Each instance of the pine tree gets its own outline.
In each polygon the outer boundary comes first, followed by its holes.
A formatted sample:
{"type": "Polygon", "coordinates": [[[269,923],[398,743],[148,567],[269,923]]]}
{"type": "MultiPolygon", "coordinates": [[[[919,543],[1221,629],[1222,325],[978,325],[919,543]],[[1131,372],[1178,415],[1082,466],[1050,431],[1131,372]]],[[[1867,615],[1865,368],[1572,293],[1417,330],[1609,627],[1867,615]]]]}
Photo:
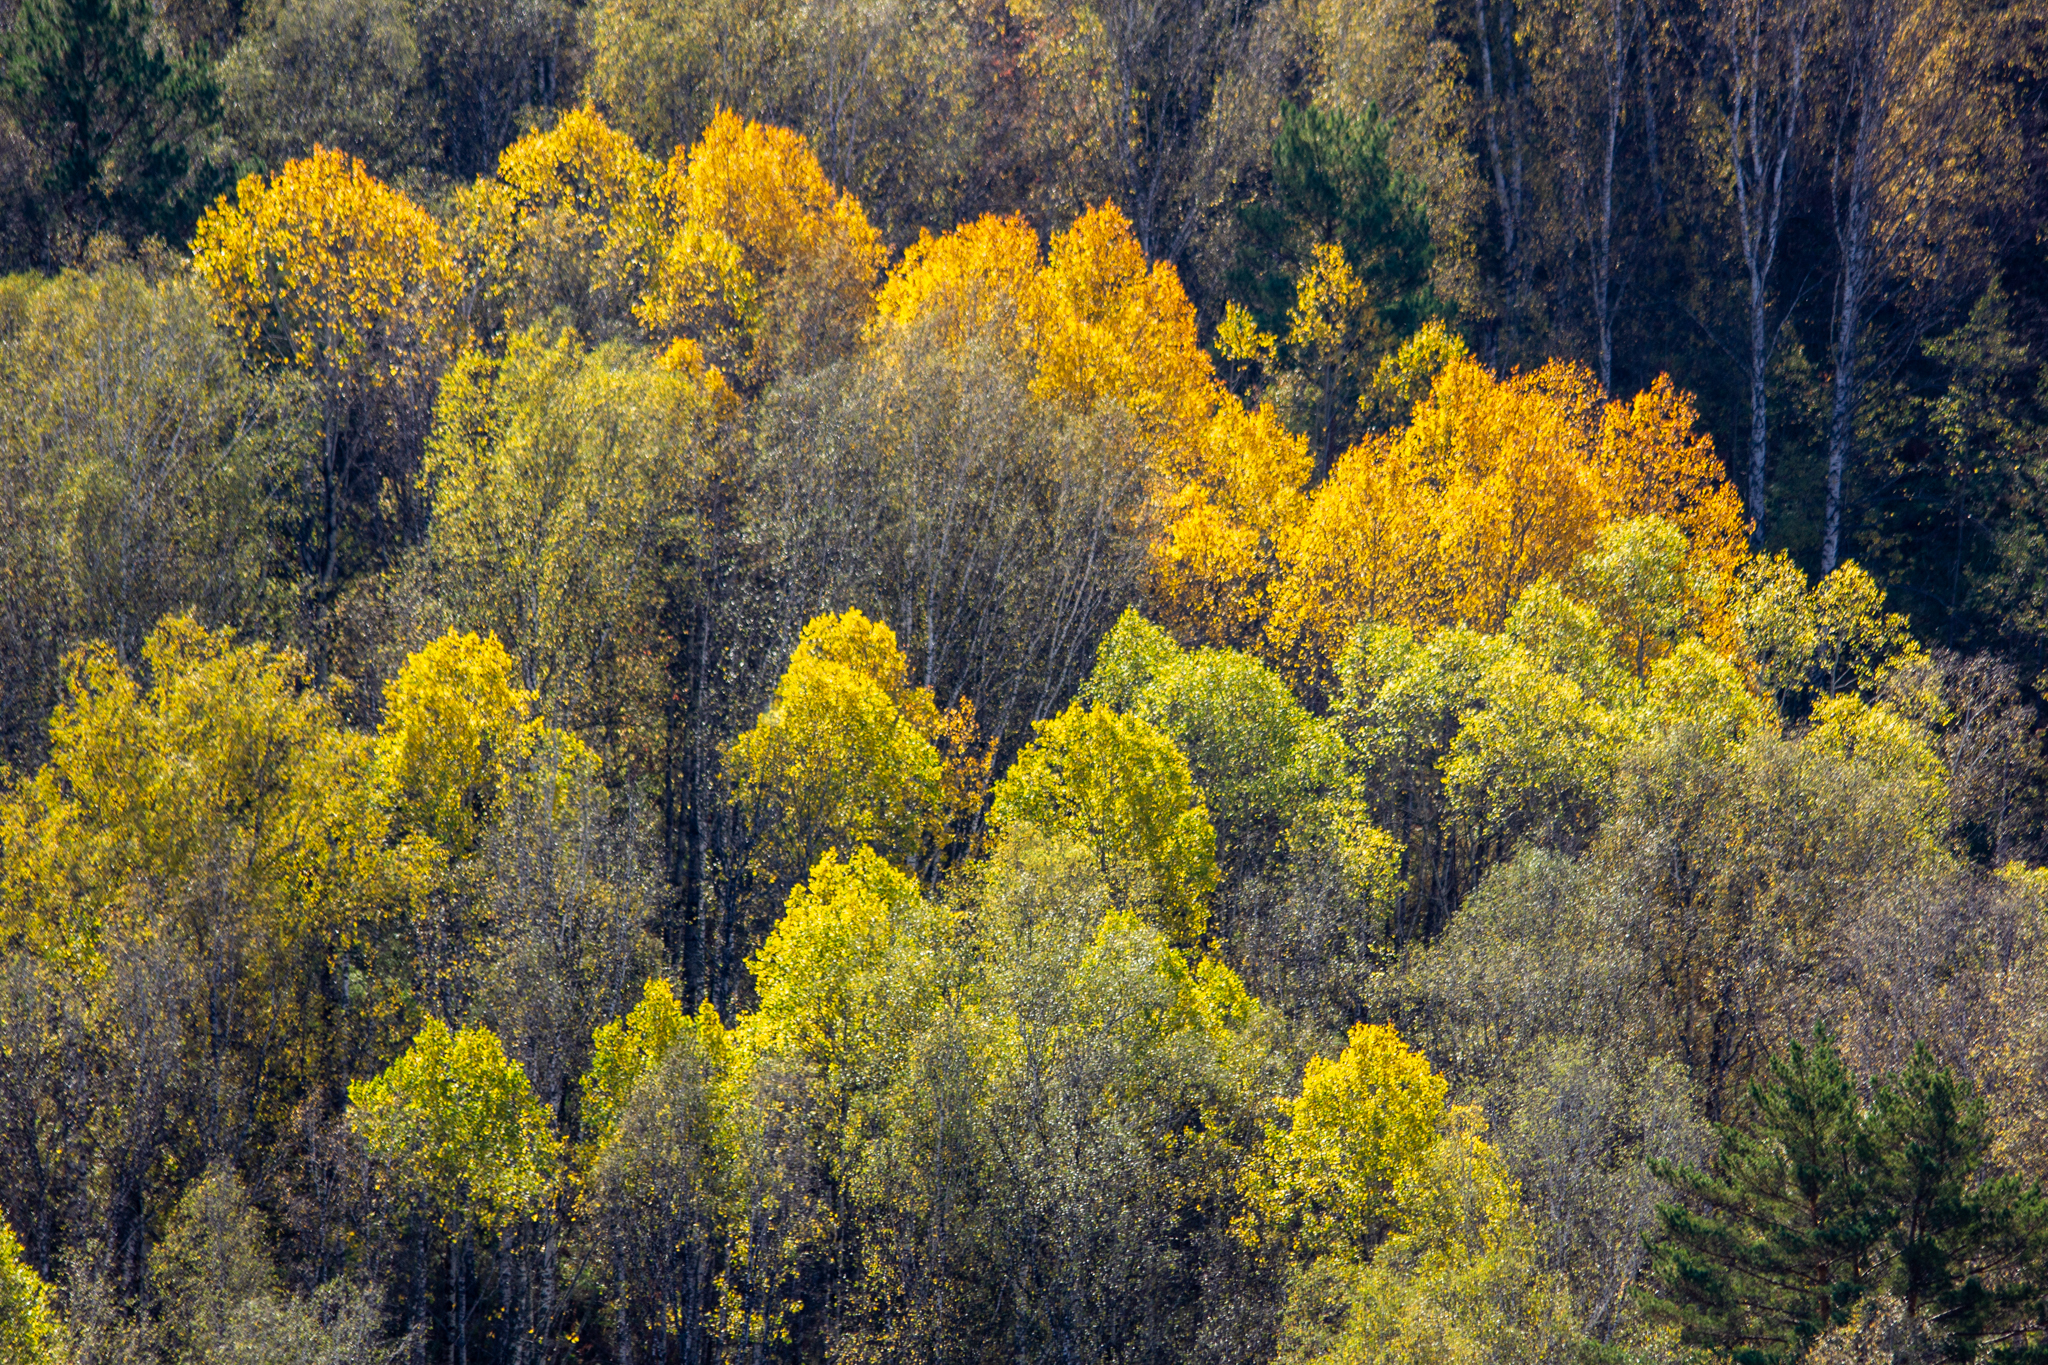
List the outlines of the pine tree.
{"type": "Polygon", "coordinates": [[[1996,1360],[2048,1360],[2048,1344],[2029,1344],[2024,1337],[2043,1328],[2043,1253],[2048,1250],[2048,1207],[2039,1188],[2010,1175],[1980,1180],[1978,1174],[1991,1140],[1984,1101],[1968,1083],[1937,1063],[1923,1042],[1905,1070],[1877,1090],[1866,1122],[1878,1157],[1877,1184],[1880,1205],[1897,1221],[1888,1234],[1893,1254],[1888,1282],[1910,1318],[1943,1342],[1946,1358],[1969,1361],[1991,1344],[1996,1360]]]}
{"type": "Polygon", "coordinates": [[[43,189],[47,204],[85,233],[110,230],[138,237],[149,232],[181,240],[211,187],[196,174],[192,147],[217,116],[217,96],[204,53],[178,58],[152,30],[150,6],[140,0],[24,0],[5,39],[3,89],[5,102],[40,148],[46,168],[43,189]]]}
{"type": "Polygon", "coordinates": [[[1652,1250],[1652,1277],[1664,1293],[1655,1303],[1681,1326],[1687,1343],[1716,1348],[1742,1365],[1775,1365],[1798,1360],[1816,1336],[1847,1321],[1852,1307],[1873,1288],[1885,1228],[1873,1179],[1873,1146],[1847,1069],[1825,1029],[1817,1029],[1811,1047],[1792,1046],[1788,1057],[1773,1058],[1770,1082],[1751,1086],[1755,1116],[1749,1127],[1722,1127],[1720,1151],[1709,1172],[1661,1161],[1652,1168],[1696,1207],[1673,1203],[1659,1208],[1662,1236],[1652,1250]]]}
{"type": "Polygon", "coordinates": [[[1982,1097],[1921,1044],[1904,1070],[1876,1085],[1867,1109],[1823,1026],[1811,1045],[1772,1061],[1772,1082],[1751,1087],[1755,1115],[1748,1125],[1722,1128],[1722,1148],[1710,1172],[1659,1162],[1653,1168],[1688,1200],[1660,1208],[1661,1236],[1652,1249],[1653,1308],[1678,1322],[1687,1344],[1709,1347],[1744,1365],[1797,1361],[1819,1335],[1849,1323],[1857,1303],[1874,1294],[1892,1295],[1911,1334],[1951,1361],[1986,1359],[2011,1365],[2048,1360],[2048,1199],[2015,1176],[1980,1177],[1991,1136],[1982,1097]]]}

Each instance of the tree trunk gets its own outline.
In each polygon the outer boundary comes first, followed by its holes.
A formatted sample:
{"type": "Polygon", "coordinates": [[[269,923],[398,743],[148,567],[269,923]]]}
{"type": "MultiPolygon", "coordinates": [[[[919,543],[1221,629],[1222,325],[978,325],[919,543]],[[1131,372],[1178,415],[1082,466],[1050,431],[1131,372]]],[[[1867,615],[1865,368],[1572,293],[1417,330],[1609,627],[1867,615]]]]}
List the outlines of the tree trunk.
{"type": "Polygon", "coordinates": [[[1850,36],[1853,69],[1844,122],[1852,116],[1854,129],[1847,151],[1846,189],[1839,142],[1831,185],[1835,202],[1835,228],[1841,261],[1828,450],[1827,486],[1820,568],[1825,575],[1839,563],[1842,484],[1851,450],[1862,333],[1871,281],[1874,173],[1891,99],[1891,49],[1896,26],[1891,0],[1869,0],[1850,36]]]}
{"type": "Polygon", "coordinates": [[[1747,362],[1751,412],[1747,490],[1755,544],[1764,536],[1768,462],[1768,372],[1776,341],[1770,293],[1786,210],[1786,182],[1800,134],[1812,9],[1811,0],[1734,0],[1716,17],[1712,44],[1725,59],[1722,100],[1726,118],[1726,148],[1746,280],[1749,330],[1747,362]]]}

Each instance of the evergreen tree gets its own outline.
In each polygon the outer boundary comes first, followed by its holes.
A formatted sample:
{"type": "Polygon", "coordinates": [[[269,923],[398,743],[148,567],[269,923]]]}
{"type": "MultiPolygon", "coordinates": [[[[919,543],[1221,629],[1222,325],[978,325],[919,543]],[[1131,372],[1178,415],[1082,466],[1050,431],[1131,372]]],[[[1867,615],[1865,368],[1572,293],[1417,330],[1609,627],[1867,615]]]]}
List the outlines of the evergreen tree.
{"type": "Polygon", "coordinates": [[[1755,1115],[1749,1127],[1723,1126],[1720,1151],[1709,1171],[1658,1161],[1652,1169],[1698,1208],[1676,1203],[1659,1208],[1663,1236],[1652,1250],[1652,1279],[1663,1287],[1662,1309],[1680,1324],[1687,1342],[1724,1351],[1741,1365],[1775,1365],[1798,1360],[1818,1335],[1847,1321],[1851,1308],[1872,1288],[1884,1228],[1872,1179],[1873,1151],[1851,1077],[1825,1029],[1817,1029],[1811,1048],[1793,1044],[1788,1057],[1773,1058],[1770,1081],[1750,1088],[1755,1115]]]}
{"type": "Polygon", "coordinates": [[[8,107],[41,151],[43,210],[86,234],[109,230],[134,238],[150,233],[181,241],[211,187],[193,149],[217,117],[217,97],[204,52],[178,56],[152,27],[151,8],[141,0],[24,0],[6,36],[0,90],[8,107]]]}
{"type": "Polygon", "coordinates": [[[1945,1358],[1973,1360],[1987,1344],[1994,1348],[1992,1360],[2048,1360],[2048,1345],[2028,1343],[2025,1338],[2044,1327],[2042,1256],[2048,1249],[2048,1208],[2040,1190],[2011,1175],[1979,1180],[1979,1171],[1991,1140],[1984,1102],[1971,1085],[1938,1064],[1923,1042],[1904,1071],[1877,1090],[1866,1123],[1878,1160],[1876,1185],[1879,1205],[1892,1220],[1889,1287],[1904,1305],[1907,1317],[1941,1340],[1945,1358]]]}
{"type": "Polygon", "coordinates": [[[1316,390],[1311,436],[1316,452],[1316,480],[1320,480],[1357,429],[1356,404],[1378,358],[1438,309],[1429,283],[1433,252],[1420,189],[1388,162],[1390,127],[1371,106],[1355,117],[1340,110],[1286,106],[1272,152],[1272,193],[1240,210],[1245,235],[1229,280],[1229,294],[1245,306],[1260,331],[1279,339],[1281,362],[1308,377],[1316,390]]]}
{"type": "Polygon", "coordinates": [[[1810,1046],[1773,1060],[1771,1084],[1751,1087],[1755,1114],[1749,1125],[1722,1128],[1722,1147],[1710,1173],[1664,1162],[1652,1167],[1694,1204],[1661,1207],[1662,1238],[1653,1246],[1651,1279],[1662,1291],[1654,1307],[1679,1323],[1686,1342],[1721,1352],[1743,1365],[1797,1361],[1820,1335],[1849,1323],[1859,1301],[1887,1293],[1901,1305],[1907,1329],[1945,1359],[2026,1362],[2048,1359],[2042,1342],[2048,1214],[2041,1190],[2013,1176],[1979,1178],[1991,1138],[1982,1097],[1921,1044],[1906,1069],[1876,1086],[1869,1107],[1858,1104],[1855,1083],[1822,1026],[1810,1046]]]}

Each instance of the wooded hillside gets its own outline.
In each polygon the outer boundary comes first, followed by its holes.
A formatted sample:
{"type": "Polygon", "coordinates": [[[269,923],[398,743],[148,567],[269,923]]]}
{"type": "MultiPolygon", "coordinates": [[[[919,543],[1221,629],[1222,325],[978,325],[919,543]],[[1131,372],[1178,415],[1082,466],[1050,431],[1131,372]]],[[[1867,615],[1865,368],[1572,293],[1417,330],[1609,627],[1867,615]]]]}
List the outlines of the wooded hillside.
{"type": "Polygon", "coordinates": [[[1164,1],[1152,5],[541,0],[17,0],[1,91],[0,538],[0,1365],[597,1362],[1899,1362],[2048,1360],[2048,528],[2048,197],[2041,151],[2048,11],[1946,0],[1705,0],[1673,6],[1164,1]]]}

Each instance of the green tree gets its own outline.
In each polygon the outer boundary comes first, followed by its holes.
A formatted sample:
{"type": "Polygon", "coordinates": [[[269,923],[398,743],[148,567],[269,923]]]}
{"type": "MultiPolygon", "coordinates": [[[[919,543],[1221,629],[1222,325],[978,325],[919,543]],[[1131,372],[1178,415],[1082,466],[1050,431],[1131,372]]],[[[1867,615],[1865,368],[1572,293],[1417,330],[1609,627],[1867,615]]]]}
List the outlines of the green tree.
{"type": "Polygon", "coordinates": [[[1282,850],[1293,818],[1333,782],[1340,753],[1335,737],[1300,705],[1283,679],[1264,663],[1246,654],[1224,649],[1181,650],[1165,633],[1130,608],[1098,648],[1096,667],[1082,687],[1083,699],[1142,718],[1172,739],[1185,757],[1218,833],[1220,863],[1233,874],[1267,867],[1282,850]]]}
{"type": "Polygon", "coordinates": [[[1772,1058],[1770,1079],[1752,1084],[1753,1123],[1721,1129],[1721,1148],[1709,1171],[1664,1162],[1654,1169],[1704,1212],[1679,1204],[1664,1205],[1651,1270],[1667,1312],[1678,1319],[1687,1341],[1727,1352],[1742,1365],[1797,1361],[1820,1334],[1847,1322],[1852,1308],[1879,1280],[1886,1223],[1872,1176],[1876,1158],[1849,1072],[1824,1029],[1816,1031],[1811,1047],[1794,1043],[1785,1056],[1772,1058]]]}
{"type": "Polygon", "coordinates": [[[433,159],[434,112],[421,91],[422,52],[417,20],[421,7],[395,0],[280,0],[248,7],[241,34],[216,66],[224,135],[236,159],[273,169],[319,145],[360,157],[379,176],[392,176],[433,159]]]}
{"type": "Polygon", "coordinates": [[[1938,1062],[1922,1042],[1903,1071],[1878,1086],[1864,1121],[1879,1162],[1874,1193],[1891,1220],[1888,1289],[1903,1305],[1907,1320],[1938,1337],[1950,1359],[1971,1359],[1988,1347],[1992,1360],[2028,1360],[2048,1323],[2041,1296],[2048,1283],[2048,1197],[2015,1173],[1988,1177],[1982,1169],[1991,1144],[1986,1105],[1974,1086],[1938,1062]]]}
{"type": "Polygon", "coordinates": [[[428,545],[446,596],[462,625],[495,633],[518,661],[522,682],[554,714],[614,754],[622,745],[653,742],[638,730],[654,718],[661,684],[652,638],[675,565],[695,553],[688,504],[696,488],[698,438],[704,436],[710,407],[700,384],[619,346],[588,352],[574,333],[534,330],[512,338],[501,360],[469,351],[443,383],[423,475],[434,509],[428,545]]]}
{"type": "Polygon", "coordinates": [[[708,1341],[720,1339],[728,1289],[741,1283],[745,1260],[749,1155],[754,1150],[747,1061],[707,1003],[693,1019],[682,1012],[663,981],[650,981],[643,1001],[626,1017],[599,1030],[592,1069],[585,1081],[584,1133],[595,1144],[579,1207],[582,1234],[593,1248],[595,1273],[613,1308],[615,1340],[620,1359],[675,1344],[684,1359],[700,1359],[708,1341]]]}
{"type": "Polygon", "coordinates": [[[1320,415],[1311,434],[1316,455],[1315,481],[1320,482],[1358,428],[1356,408],[1383,352],[1418,328],[1437,308],[1430,281],[1433,250],[1419,187],[1391,166],[1387,154],[1392,131],[1373,106],[1354,116],[1339,109],[1285,106],[1272,147],[1271,197],[1254,200],[1240,211],[1245,234],[1227,285],[1233,298],[1245,305],[1259,329],[1282,339],[1282,365],[1311,367],[1320,415]]]}
{"type": "Polygon", "coordinates": [[[1980,1169],[1991,1142],[1983,1099],[1920,1044],[1903,1072],[1880,1080],[1867,1107],[1825,1028],[1817,1028],[1810,1048],[1796,1044],[1773,1062],[1770,1081],[1752,1086],[1753,1118],[1721,1129],[1721,1150],[1709,1170],[1657,1162],[1658,1171],[1688,1202],[1663,1206],[1651,1263],[1658,1308],[1680,1324],[1686,1342],[1719,1350],[1744,1363],[1798,1360],[1823,1334],[1854,1325],[1858,1304],[1882,1292],[1900,1303],[1908,1330],[1949,1359],[2028,1360],[2048,1320],[2040,1299],[2048,1268],[2048,1199],[2017,1176],[1986,1177],[1980,1169]]]}
{"type": "Polygon", "coordinates": [[[217,97],[204,54],[177,56],[153,29],[153,8],[136,0],[28,0],[14,12],[5,45],[5,97],[8,108],[40,146],[47,163],[44,189],[63,226],[82,237],[109,230],[137,240],[150,232],[170,240],[182,240],[197,209],[214,187],[202,154],[217,117],[217,97]]]}
{"type": "Polygon", "coordinates": [[[139,660],[142,641],[164,616],[187,610],[206,623],[272,639],[289,637],[297,596],[290,538],[297,509],[293,480],[313,441],[304,390],[294,376],[250,374],[207,316],[206,291],[186,276],[152,279],[133,267],[107,267],[95,272],[10,280],[0,336],[0,649],[0,757],[31,770],[46,752],[48,714],[62,696],[61,657],[82,639],[105,639],[126,664],[139,660]]]}

